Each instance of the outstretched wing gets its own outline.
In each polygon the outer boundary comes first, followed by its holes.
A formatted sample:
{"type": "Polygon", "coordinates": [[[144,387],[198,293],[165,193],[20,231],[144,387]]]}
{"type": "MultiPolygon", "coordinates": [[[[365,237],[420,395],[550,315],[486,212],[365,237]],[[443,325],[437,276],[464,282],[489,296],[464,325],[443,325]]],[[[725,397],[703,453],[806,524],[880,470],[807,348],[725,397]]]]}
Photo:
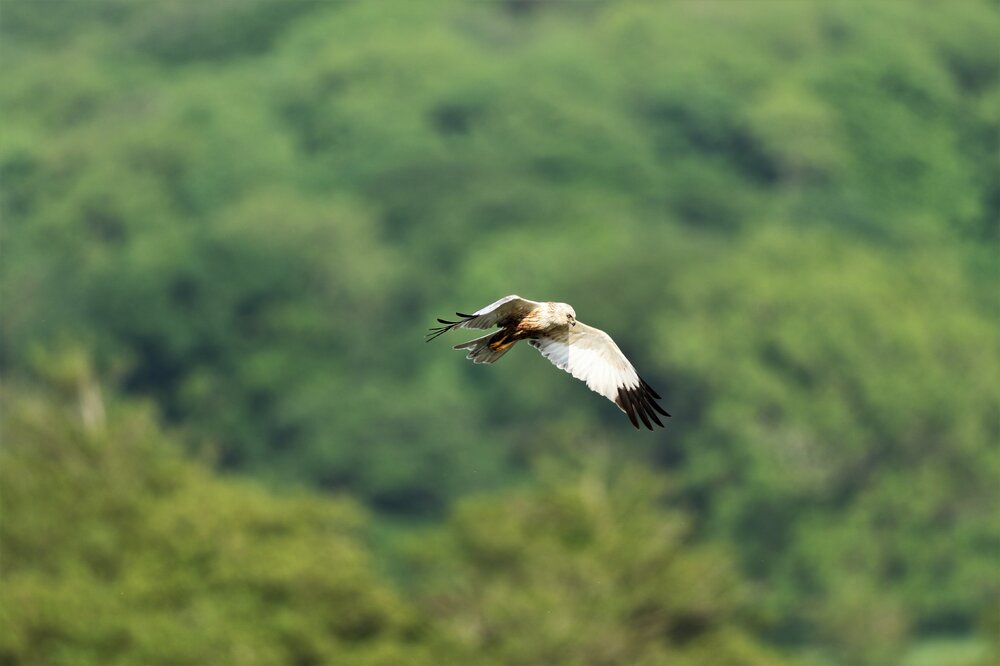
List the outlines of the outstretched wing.
{"type": "Polygon", "coordinates": [[[671,416],[655,401],[661,397],[639,376],[634,368],[609,335],[599,329],[578,322],[575,325],[555,330],[550,334],[528,342],[554,365],[586,383],[589,388],[614,402],[626,413],[634,426],[639,429],[639,420],[652,431],[651,421],[662,428],[663,424],[656,414],[671,416]]]}
{"type": "Polygon", "coordinates": [[[455,313],[460,318],[458,321],[436,320],[444,326],[432,328],[427,337],[429,341],[451,330],[463,328],[486,329],[492,328],[512,318],[520,319],[537,307],[539,303],[513,295],[509,295],[469,315],[461,313],[455,313]]]}

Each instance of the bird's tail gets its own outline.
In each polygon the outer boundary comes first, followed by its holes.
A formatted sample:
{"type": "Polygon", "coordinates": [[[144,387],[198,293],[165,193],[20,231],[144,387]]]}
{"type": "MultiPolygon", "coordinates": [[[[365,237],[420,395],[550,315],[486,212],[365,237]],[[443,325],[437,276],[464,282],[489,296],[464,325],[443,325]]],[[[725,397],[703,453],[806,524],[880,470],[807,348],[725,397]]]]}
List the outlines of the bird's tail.
{"type": "Polygon", "coordinates": [[[476,339],[454,346],[455,350],[470,350],[466,357],[476,363],[493,363],[503,356],[517,341],[517,339],[508,339],[504,330],[496,333],[491,333],[476,339]]]}

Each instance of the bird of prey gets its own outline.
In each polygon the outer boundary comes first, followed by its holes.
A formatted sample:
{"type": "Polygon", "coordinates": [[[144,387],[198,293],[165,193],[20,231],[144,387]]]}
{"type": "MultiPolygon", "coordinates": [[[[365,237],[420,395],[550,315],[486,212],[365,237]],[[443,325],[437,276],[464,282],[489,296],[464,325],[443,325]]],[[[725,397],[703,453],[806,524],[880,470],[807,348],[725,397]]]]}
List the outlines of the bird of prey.
{"type": "Polygon", "coordinates": [[[501,329],[454,347],[459,350],[469,350],[467,357],[476,363],[494,363],[520,340],[526,340],[554,365],[586,383],[589,388],[614,402],[628,417],[638,430],[640,419],[647,429],[653,430],[653,424],[664,426],[657,414],[671,416],[655,401],[661,398],[640,376],[609,335],[603,331],[577,321],[575,311],[569,304],[554,302],[537,302],[514,295],[509,295],[471,314],[455,313],[460,319],[456,321],[437,319],[442,326],[430,329],[427,342],[453,329],[501,329]]]}

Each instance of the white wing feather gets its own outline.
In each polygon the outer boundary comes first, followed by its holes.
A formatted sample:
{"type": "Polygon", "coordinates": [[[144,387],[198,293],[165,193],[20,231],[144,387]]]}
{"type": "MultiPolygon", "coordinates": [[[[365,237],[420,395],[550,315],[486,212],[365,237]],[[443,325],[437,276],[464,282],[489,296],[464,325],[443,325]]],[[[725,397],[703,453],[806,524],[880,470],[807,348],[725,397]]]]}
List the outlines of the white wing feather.
{"type": "Polygon", "coordinates": [[[544,356],[557,367],[568,372],[576,378],[585,382],[590,389],[614,402],[618,397],[619,388],[634,389],[639,387],[640,381],[637,372],[609,335],[602,330],[577,322],[576,326],[557,329],[551,334],[529,342],[544,356]]]}
{"type": "Polygon", "coordinates": [[[615,403],[629,418],[638,429],[639,419],[647,428],[652,429],[652,423],[663,426],[656,414],[670,415],[655,402],[659,397],[639,376],[635,369],[609,335],[603,331],[577,321],[575,326],[561,327],[528,342],[554,365],[586,383],[589,388],[615,403]]]}

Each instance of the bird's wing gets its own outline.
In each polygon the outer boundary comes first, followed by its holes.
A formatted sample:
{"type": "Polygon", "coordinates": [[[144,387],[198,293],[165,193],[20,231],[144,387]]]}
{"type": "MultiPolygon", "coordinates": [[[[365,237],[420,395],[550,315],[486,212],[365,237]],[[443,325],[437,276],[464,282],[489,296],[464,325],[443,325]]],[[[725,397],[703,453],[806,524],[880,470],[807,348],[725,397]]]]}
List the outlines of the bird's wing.
{"type": "Polygon", "coordinates": [[[661,397],[637,374],[635,369],[608,334],[599,329],[578,322],[575,326],[561,327],[543,336],[528,342],[557,367],[566,371],[576,378],[585,382],[589,388],[614,402],[626,413],[634,426],[639,428],[639,420],[652,431],[651,421],[662,428],[663,424],[656,414],[670,416],[655,401],[661,397]]]}
{"type": "Polygon", "coordinates": [[[485,329],[492,328],[512,318],[521,318],[540,305],[537,302],[522,298],[516,295],[509,295],[471,314],[455,313],[460,318],[458,321],[438,320],[443,326],[430,329],[432,331],[428,335],[428,341],[435,338],[444,333],[456,329],[464,328],[485,329]]]}

